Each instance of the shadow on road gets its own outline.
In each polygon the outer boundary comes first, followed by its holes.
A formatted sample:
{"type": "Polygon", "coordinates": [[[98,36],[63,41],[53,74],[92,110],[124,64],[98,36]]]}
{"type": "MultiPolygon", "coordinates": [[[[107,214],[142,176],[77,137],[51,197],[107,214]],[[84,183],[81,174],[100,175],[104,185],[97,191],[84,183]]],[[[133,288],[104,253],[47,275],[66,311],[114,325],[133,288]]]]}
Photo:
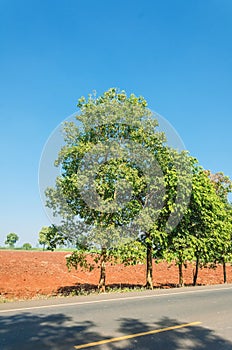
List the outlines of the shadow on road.
{"type": "MultiPolygon", "coordinates": [[[[194,326],[177,329],[140,337],[131,339],[125,349],[152,350],[180,350],[178,349],[187,350],[226,350],[232,350],[232,342],[228,341],[217,335],[216,335],[214,331],[203,327],[202,325],[194,326]]],[[[183,324],[188,322],[180,322],[175,319],[171,319],[167,317],[163,317],[159,322],[156,322],[152,325],[142,322],[138,319],[126,318],[119,319],[120,327],[119,331],[126,335],[128,334],[144,332],[156,329],[160,329],[183,324]]],[[[108,349],[122,349],[119,344],[115,343],[114,346],[108,349]]]]}
{"type": "MultiPolygon", "coordinates": [[[[79,345],[106,339],[114,338],[115,333],[109,334],[107,338],[102,336],[95,323],[88,320],[79,323],[72,320],[72,318],[60,313],[47,316],[38,314],[24,313],[18,315],[0,317],[0,350],[13,350],[17,349],[30,350],[63,350],[74,349],[74,345],[79,345]]],[[[232,350],[232,343],[216,335],[215,332],[200,325],[173,330],[146,336],[138,337],[120,342],[115,342],[88,348],[99,350],[107,349],[114,350],[118,349],[135,350],[177,350],[181,349],[186,350],[196,350],[200,349],[209,350],[232,350]]],[[[126,335],[149,331],[155,329],[165,328],[186,323],[165,317],[153,324],[146,323],[134,318],[121,318],[117,320],[118,324],[117,334],[126,335]]]]}
{"type": "MultiPolygon", "coordinates": [[[[98,288],[97,285],[93,284],[83,283],[84,284],[78,283],[75,284],[61,287],[57,289],[56,294],[64,296],[77,295],[83,295],[90,294],[98,292],[98,288]]],[[[134,290],[138,291],[140,290],[144,290],[144,285],[140,284],[115,283],[113,284],[108,284],[106,287],[106,291],[110,291],[115,290],[115,291],[122,290],[128,291],[129,290],[134,290]]],[[[154,289],[163,289],[178,288],[179,286],[178,284],[170,283],[162,283],[164,284],[158,283],[160,284],[154,285],[154,289]]],[[[191,286],[193,286],[193,284],[185,284],[186,287],[191,286]]],[[[201,286],[205,284],[203,284],[197,284],[197,286],[201,286]]]]}
{"type": "Polygon", "coordinates": [[[65,314],[55,314],[47,316],[27,313],[22,313],[21,315],[7,316],[0,316],[0,350],[13,350],[17,349],[28,350],[48,350],[73,349],[73,346],[78,342],[76,341],[83,343],[91,341],[101,340],[103,338],[98,334],[90,329],[95,326],[92,321],[87,321],[73,324],[72,318],[64,315],[65,314]]]}

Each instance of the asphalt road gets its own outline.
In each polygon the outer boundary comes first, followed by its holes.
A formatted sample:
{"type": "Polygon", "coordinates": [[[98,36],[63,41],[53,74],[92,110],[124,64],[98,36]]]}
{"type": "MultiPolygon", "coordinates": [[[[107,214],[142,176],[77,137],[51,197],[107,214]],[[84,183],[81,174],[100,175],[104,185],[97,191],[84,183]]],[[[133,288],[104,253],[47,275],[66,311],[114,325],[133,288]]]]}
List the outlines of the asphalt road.
{"type": "Polygon", "coordinates": [[[192,349],[223,350],[232,349],[232,285],[220,285],[207,287],[183,288],[168,290],[157,290],[137,293],[107,294],[84,297],[76,297],[4,304],[0,304],[0,350],[59,350],[90,349],[98,350],[109,349],[166,350],[181,349],[185,350],[192,349]]]}

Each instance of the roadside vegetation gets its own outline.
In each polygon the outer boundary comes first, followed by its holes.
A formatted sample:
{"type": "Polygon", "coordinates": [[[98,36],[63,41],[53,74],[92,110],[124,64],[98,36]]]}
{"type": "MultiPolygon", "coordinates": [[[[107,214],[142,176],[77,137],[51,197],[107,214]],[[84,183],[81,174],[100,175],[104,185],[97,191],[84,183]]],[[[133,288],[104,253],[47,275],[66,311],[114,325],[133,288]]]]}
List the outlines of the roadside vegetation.
{"type": "Polygon", "coordinates": [[[197,284],[198,270],[205,266],[215,267],[220,262],[224,267],[224,282],[226,282],[226,263],[232,262],[232,208],[227,196],[232,190],[231,180],[221,172],[214,174],[202,167],[195,157],[184,151],[178,151],[167,145],[165,134],[158,131],[158,121],[152,117],[152,112],[148,109],[146,100],[133,94],[127,96],[125,92],[112,88],[100,96],[89,95],[88,99],[80,98],[78,102],[79,113],[76,120],[82,123],[82,128],[72,122],[67,122],[64,127],[65,146],[60,150],[56,163],[62,170],[62,175],[57,178],[55,187],[46,189],[47,206],[63,218],[63,223],[59,227],[51,226],[45,234],[47,249],[55,249],[58,244],[70,244],[76,246],[76,250],[66,259],[68,267],[87,269],[100,268],[99,290],[105,291],[106,263],[114,264],[119,262],[129,264],[146,263],[146,288],[153,289],[153,275],[152,258],[158,263],[160,260],[174,261],[179,268],[179,286],[184,285],[183,276],[183,267],[189,262],[194,262],[196,266],[192,284],[197,284]],[[141,158],[145,159],[144,163],[133,155],[124,153],[125,145],[121,148],[115,145],[126,139],[139,146],[136,150],[141,158]],[[122,207],[115,205],[115,200],[128,190],[123,179],[130,185],[131,196],[122,207]],[[150,168],[154,158],[159,165],[160,174],[156,167],[150,168]],[[82,188],[88,189],[89,198],[84,198],[82,188]],[[89,263],[89,255],[93,257],[94,263],[89,263]],[[153,156],[148,162],[147,152],[153,156]],[[98,166],[91,166],[92,158],[98,166]],[[86,160],[85,156],[88,151],[91,156],[86,160]],[[153,173],[150,179],[148,175],[152,168],[153,173]],[[129,235],[133,235],[133,240],[129,239],[129,235]],[[91,184],[88,178],[94,179],[91,184]],[[141,147],[146,151],[142,154],[141,147]],[[172,223],[177,219],[176,225],[172,223]],[[83,163],[83,158],[88,165],[83,163]],[[146,205],[150,201],[151,205],[146,205]]]}
{"type": "MultiPolygon", "coordinates": [[[[81,129],[73,122],[67,122],[64,126],[64,135],[65,145],[58,154],[56,165],[62,168],[62,173],[56,180],[56,185],[46,190],[47,206],[63,219],[60,226],[41,227],[38,242],[41,250],[67,250],[72,252],[67,258],[67,268],[91,270],[100,269],[98,289],[102,292],[106,290],[107,263],[115,264],[120,263],[127,265],[146,264],[146,289],[153,289],[153,258],[157,264],[161,261],[174,262],[178,266],[179,276],[179,286],[184,286],[183,270],[187,263],[194,263],[193,285],[197,284],[199,269],[206,267],[214,268],[219,264],[223,265],[224,282],[227,282],[226,265],[232,263],[232,206],[228,198],[232,188],[232,181],[221,172],[214,174],[202,167],[196,158],[185,151],[179,151],[167,145],[165,134],[158,131],[158,123],[147,106],[146,100],[133,94],[129,96],[123,91],[112,88],[98,97],[94,93],[87,98],[81,97],[78,102],[79,113],[76,121],[82,123],[81,129]],[[125,153],[125,145],[118,147],[125,139],[131,154],[125,153]],[[81,188],[88,188],[88,199],[81,188]],[[86,153],[90,154],[90,158],[85,158],[86,153]],[[93,157],[96,164],[91,164],[93,157]]],[[[4,243],[12,250],[19,237],[11,232],[4,243]]],[[[21,249],[32,250],[30,243],[24,243],[21,249]]]]}

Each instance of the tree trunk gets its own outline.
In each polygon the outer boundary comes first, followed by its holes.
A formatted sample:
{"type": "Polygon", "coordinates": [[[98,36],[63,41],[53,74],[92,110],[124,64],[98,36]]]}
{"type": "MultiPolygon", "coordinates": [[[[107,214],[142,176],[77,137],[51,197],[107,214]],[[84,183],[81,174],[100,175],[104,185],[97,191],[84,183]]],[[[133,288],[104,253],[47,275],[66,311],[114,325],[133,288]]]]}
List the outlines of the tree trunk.
{"type": "Polygon", "coordinates": [[[147,258],[146,275],[146,288],[152,290],[153,288],[153,269],[152,264],[153,252],[152,245],[151,243],[147,243],[147,258]]]}
{"type": "Polygon", "coordinates": [[[196,261],[195,270],[193,278],[193,286],[196,286],[197,282],[198,273],[199,269],[199,258],[197,254],[196,259],[196,261]]]}
{"type": "Polygon", "coordinates": [[[179,269],[179,286],[182,287],[184,286],[183,279],[183,263],[181,262],[180,261],[178,265],[179,269]]]}
{"type": "Polygon", "coordinates": [[[224,257],[223,259],[223,273],[224,283],[227,283],[227,278],[226,267],[226,263],[224,257]]]}
{"type": "Polygon", "coordinates": [[[100,277],[99,281],[98,288],[100,292],[105,292],[106,283],[105,285],[106,277],[106,248],[102,248],[102,252],[101,253],[102,257],[101,258],[100,273],[100,277]]]}

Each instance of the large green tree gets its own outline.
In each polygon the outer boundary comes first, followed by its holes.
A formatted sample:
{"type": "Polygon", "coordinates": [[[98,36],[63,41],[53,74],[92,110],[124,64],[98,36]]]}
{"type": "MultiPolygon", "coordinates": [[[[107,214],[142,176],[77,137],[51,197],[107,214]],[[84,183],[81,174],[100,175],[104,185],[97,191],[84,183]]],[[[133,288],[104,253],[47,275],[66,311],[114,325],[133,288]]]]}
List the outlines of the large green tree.
{"type": "Polygon", "coordinates": [[[157,120],[153,118],[144,98],[133,95],[127,96],[126,93],[112,88],[99,97],[90,95],[87,101],[84,97],[79,100],[78,105],[80,112],[77,118],[77,123],[66,123],[64,130],[66,144],[61,150],[56,164],[62,167],[62,175],[57,178],[56,186],[47,190],[48,205],[65,219],[75,216],[76,220],[83,221],[86,226],[85,233],[89,244],[101,251],[101,273],[99,286],[105,285],[105,265],[109,252],[114,252],[117,245],[137,239],[139,234],[145,234],[148,257],[147,284],[152,287],[151,263],[152,251],[151,233],[154,227],[154,222],[162,207],[164,198],[164,182],[162,170],[157,163],[157,154],[163,151],[165,138],[164,134],[157,131],[157,120]]]}

